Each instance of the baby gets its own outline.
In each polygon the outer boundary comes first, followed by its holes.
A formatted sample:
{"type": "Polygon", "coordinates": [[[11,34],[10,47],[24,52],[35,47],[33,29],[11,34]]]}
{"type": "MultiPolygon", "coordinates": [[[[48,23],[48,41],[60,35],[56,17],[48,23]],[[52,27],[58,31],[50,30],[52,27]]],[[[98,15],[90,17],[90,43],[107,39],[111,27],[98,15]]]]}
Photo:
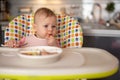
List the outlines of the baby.
{"type": "Polygon", "coordinates": [[[35,12],[34,17],[34,22],[33,26],[35,31],[35,34],[25,37],[23,37],[20,41],[10,40],[4,44],[7,46],[10,47],[21,47],[36,46],[58,46],[57,42],[55,38],[56,32],[57,19],[55,13],[50,10],[51,9],[45,8],[40,8],[35,12]]]}

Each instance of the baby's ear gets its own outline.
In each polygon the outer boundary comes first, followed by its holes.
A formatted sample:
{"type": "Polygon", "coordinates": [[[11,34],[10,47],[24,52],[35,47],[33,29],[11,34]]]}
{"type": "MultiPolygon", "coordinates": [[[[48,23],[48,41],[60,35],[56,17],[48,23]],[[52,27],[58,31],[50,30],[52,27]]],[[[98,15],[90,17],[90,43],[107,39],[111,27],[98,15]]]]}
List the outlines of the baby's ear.
{"type": "Polygon", "coordinates": [[[37,25],[33,23],[32,26],[33,26],[33,30],[36,31],[36,29],[37,25]]]}
{"type": "Polygon", "coordinates": [[[34,23],[32,25],[34,30],[35,28],[36,30],[37,25],[34,23]]]}
{"type": "Polygon", "coordinates": [[[32,25],[34,29],[37,25],[35,23],[32,24],[32,25]]]}

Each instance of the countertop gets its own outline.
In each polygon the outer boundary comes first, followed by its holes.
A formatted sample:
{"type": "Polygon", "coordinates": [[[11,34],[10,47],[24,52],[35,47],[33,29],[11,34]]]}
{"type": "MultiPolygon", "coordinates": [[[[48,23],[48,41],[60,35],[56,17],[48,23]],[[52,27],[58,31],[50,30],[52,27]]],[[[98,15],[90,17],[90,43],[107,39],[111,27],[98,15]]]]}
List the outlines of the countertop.
{"type": "Polygon", "coordinates": [[[120,37],[120,29],[114,26],[111,26],[107,27],[107,26],[95,23],[94,24],[90,23],[83,23],[81,24],[83,31],[83,35],[86,36],[99,36],[112,37],[120,37]]]}

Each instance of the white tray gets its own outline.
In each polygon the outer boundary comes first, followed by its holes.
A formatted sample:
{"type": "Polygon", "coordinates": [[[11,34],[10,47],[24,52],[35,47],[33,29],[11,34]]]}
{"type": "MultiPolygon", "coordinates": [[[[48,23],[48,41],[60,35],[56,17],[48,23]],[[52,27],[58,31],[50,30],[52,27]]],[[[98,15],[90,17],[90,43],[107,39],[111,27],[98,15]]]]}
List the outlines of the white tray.
{"type": "Polygon", "coordinates": [[[34,59],[28,60],[29,59],[20,58],[20,57],[16,55],[17,56],[8,56],[0,55],[0,74],[6,73],[7,74],[24,75],[64,75],[75,74],[75,75],[79,74],[83,75],[88,74],[102,73],[111,71],[112,70],[117,69],[118,67],[119,62],[117,58],[112,55],[108,52],[104,50],[95,48],[78,48],[74,49],[70,48],[71,49],[63,49],[63,54],[59,61],[49,64],[39,64],[39,60],[32,60],[34,59]]]}

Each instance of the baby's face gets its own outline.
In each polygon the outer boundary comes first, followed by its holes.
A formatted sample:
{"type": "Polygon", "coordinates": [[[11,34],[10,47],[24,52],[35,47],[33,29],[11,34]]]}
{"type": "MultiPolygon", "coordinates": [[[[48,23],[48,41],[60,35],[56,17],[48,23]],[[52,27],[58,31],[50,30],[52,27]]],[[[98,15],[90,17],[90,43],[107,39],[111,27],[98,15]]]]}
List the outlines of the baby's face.
{"type": "Polygon", "coordinates": [[[37,37],[45,39],[43,38],[45,38],[49,36],[55,36],[56,32],[56,29],[57,21],[55,16],[48,17],[44,17],[44,16],[40,18],[37,22],[37,26],[35,27],[36,31],[36,33],[37,37]]]}

